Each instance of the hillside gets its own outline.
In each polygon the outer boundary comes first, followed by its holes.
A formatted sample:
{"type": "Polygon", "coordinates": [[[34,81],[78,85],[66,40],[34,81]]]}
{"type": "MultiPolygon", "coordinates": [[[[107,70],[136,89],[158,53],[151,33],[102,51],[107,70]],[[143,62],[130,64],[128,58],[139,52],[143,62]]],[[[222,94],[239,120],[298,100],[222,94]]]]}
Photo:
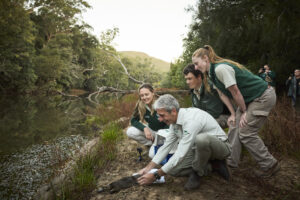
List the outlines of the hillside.
{"type": "Polygon", "coordinates": [[[121,56],[122,56],[134,59],[138,59],[142,60],[142,61],[146,59],[150,60],[152,64],[153,64],[155,69],[160,72],[168,72],[170,68],[170,63],[167,62],[157,58],[153,57],[150,56],[145,53],[141,52],[131,51],[120,51],[121,56]]]}

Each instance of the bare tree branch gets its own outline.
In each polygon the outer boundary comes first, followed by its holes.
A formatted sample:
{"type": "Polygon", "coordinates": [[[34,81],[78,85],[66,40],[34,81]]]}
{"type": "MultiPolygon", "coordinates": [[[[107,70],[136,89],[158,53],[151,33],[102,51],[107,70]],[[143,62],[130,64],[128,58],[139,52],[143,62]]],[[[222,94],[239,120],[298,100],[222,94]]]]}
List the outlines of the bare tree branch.
{"type": "Polygon", "coordinates": [[[104,49],[101,49],[104,51],[108,54],[112,56],[114,58],[120,63],[124,70],[126,75],[130,78],[129,79],[136,83],[141,84],[145,83],[144,82],[136,79],[130,75],[126,67],[122,61],[120,57],[104,49]]]}
{"type": "Polygon", "coordinates": [[[88,69],[84,69],[82,73],[83,73],[87,71],[93,71],[94,69],[93,65],[92,68],[88,69]]]}

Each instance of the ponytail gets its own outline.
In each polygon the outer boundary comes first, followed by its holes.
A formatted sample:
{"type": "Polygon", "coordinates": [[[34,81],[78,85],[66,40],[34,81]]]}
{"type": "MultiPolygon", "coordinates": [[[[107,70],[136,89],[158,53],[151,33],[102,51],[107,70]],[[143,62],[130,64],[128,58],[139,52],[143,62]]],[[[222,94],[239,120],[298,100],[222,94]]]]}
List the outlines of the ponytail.
{"type": "Polygon", "coordinates": [[[213,49],[210,45],[204,45],[204,47],[202,48],[197,49],[193,54],[192,57],[201,57],[201,58],[205,55],[207,56],[210,62],[214,64],[217,63],[221,63],[226,62],[235,66],[236,66],[241,69],[247,69],[244,66],[237,62],[233,61],[232,60],[223,58],[217,55],[213,49]]]}

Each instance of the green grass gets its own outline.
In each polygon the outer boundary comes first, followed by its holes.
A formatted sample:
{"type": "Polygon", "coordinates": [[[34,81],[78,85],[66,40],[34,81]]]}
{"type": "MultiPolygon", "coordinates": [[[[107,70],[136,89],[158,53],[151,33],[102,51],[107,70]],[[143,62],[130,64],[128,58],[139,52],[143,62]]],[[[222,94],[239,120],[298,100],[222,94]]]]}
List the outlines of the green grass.
{"type": "Polygon", "coordinates": [[[96,184],[98,173],[106,167],[107,167],[110,162],[116,158],[116,143],[122,139],[122,128],[119,124],[115,123],[109,123],[104,129],[100,136],[100,140],[96,147],[93,151],[87,153],[87,155],[81,157],[77,160],[72,177],[70,177],[71,181],[65,183],[61,186],[60,191],[56,191],[55,198],[60,200],[75,199],[89,199],[89,194],[96,188],[96,184]]]}
{"type": "Polygon", "coordinates": [[[77,162],[73,179],[72,181],[73,183],[78,189],[83,190],[88,189],[94,187],[96,183],[96,179],[94,175],[94,168],[96,167],[97,159],[95,155],[89,154],[88,155],[80,158],[77,162]]]}
{"type": "Polygon", "coordinates": [[[113,143],[117,142],[120,138],[121,140],[120,133],[121,131],[119,125],[115,123],[112,123],[108,125],[105,130],[102,134],[102,141],[104,144],[113,143]]]}

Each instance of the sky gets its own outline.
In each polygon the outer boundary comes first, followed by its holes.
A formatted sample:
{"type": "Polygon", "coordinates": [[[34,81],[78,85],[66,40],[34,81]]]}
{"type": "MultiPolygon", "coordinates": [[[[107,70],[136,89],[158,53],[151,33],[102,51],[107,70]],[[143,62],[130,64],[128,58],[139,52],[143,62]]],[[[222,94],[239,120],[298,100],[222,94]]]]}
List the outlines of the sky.
{"type": "Polygon", "coordinates": [[[150,56],[158,58],[168,62],[173,61],[183,53],[182,40],[188,32],[188,25],[191,23],[192,17],[191,13],[188,13],[184,10],[190,5],[194,6],[197,0],[86,0],[93,7],[82,14],[84,21],[93,27],[93,34],[99,38],[101,32],[115,27],[119,28],[119,33],[114,42],[114,47],[119,51],[138,51],[146,53],[150,56]]]}

